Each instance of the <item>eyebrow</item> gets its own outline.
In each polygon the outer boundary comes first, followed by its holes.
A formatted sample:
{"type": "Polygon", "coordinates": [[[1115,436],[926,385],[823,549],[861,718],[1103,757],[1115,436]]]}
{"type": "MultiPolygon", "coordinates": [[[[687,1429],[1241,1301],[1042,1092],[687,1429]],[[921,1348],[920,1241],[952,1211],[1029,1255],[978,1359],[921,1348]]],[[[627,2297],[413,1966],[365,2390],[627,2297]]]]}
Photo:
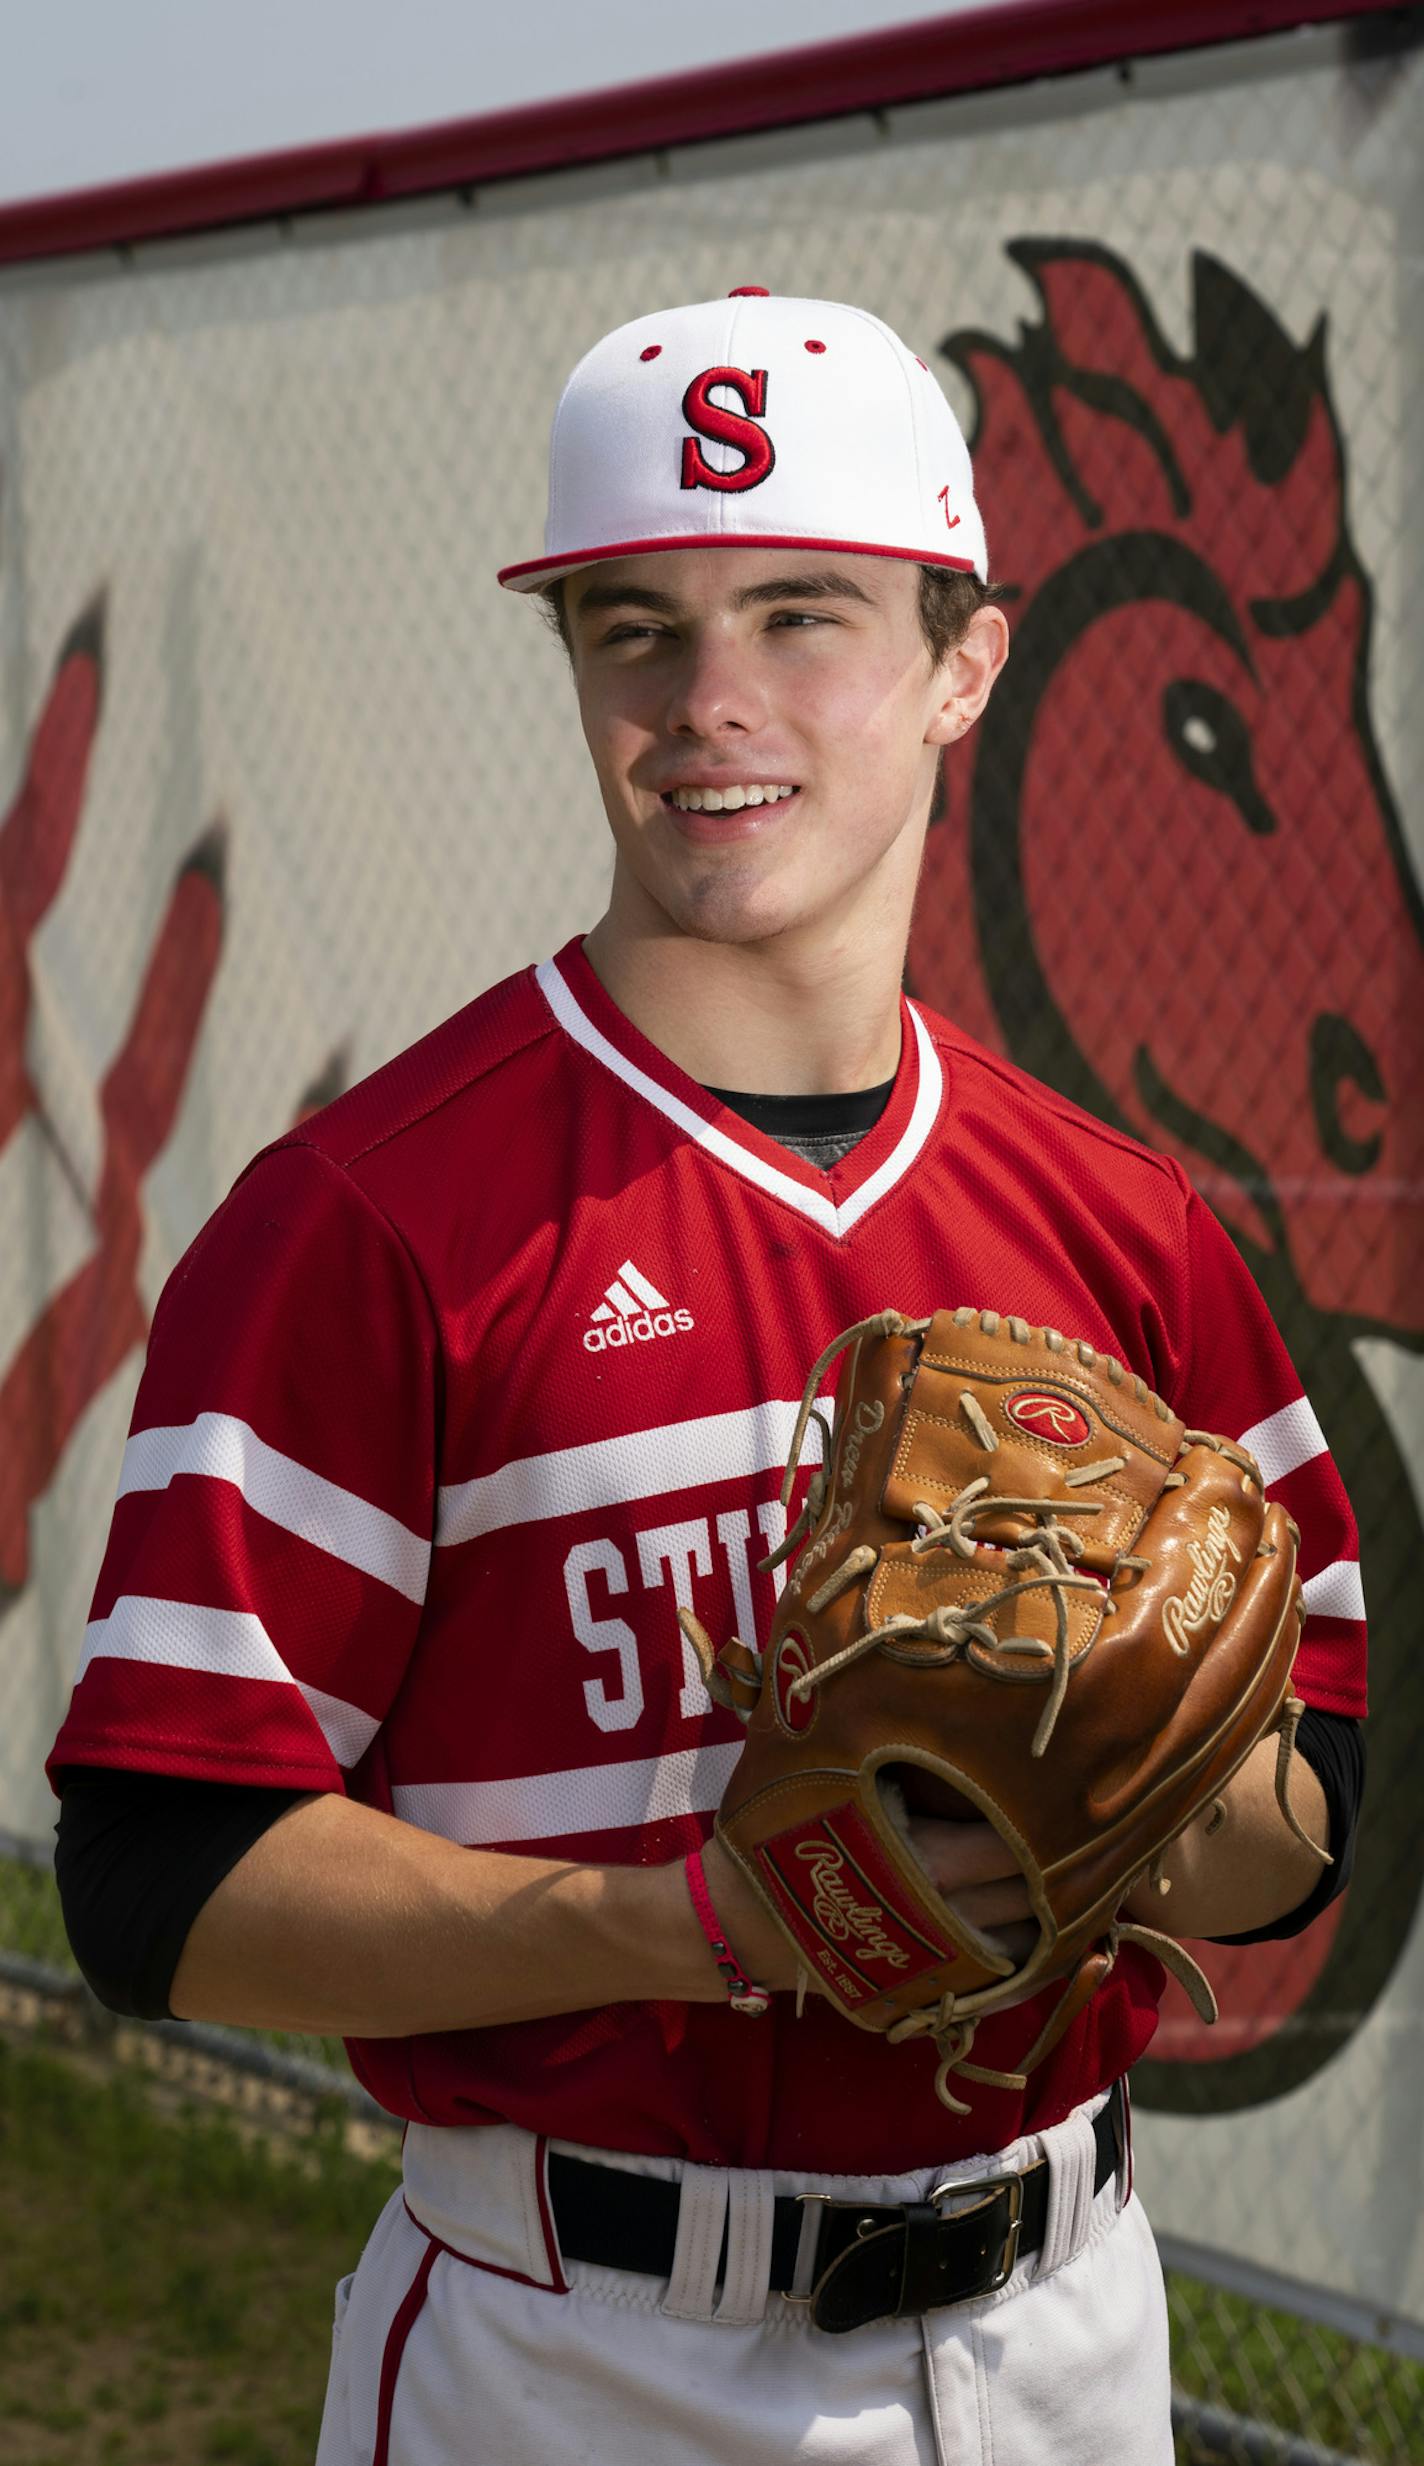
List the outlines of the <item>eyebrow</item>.
{"type": "MultiPolygon", "coordinates": [[[[739,612],[753,607],[793,600],[809,601],[841,599],[874,606],[872,596],[848,576],[831,571],[814,570],[780,579],[773,579],[746,586],[733,596],[732,607],[739,612]]],[[[635,607],[661,614],[676,614],[681,606],[674,595],[646,585],[593,582],[577,597],[575,615],[624,607],[635,607]]]]}

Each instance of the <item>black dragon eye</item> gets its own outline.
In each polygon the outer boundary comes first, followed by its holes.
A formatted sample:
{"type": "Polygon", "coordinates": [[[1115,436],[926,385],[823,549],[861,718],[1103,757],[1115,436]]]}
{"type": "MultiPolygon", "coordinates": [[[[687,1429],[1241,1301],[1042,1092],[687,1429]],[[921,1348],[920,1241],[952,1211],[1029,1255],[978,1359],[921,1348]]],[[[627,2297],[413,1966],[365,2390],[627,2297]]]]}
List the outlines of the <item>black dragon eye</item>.
{"type": "Polygon", "coordinates": [[[1162,714],[1165,737],[1179,761],[1199,781],[1231,799],[1250,831],[1265,836],[1276,829],[1275,817],[1255,781],[1251,736],[1244,718],[1228,697],[1202,680],[1180,679],[1169,684],[1163,693],[1162,714]]]}

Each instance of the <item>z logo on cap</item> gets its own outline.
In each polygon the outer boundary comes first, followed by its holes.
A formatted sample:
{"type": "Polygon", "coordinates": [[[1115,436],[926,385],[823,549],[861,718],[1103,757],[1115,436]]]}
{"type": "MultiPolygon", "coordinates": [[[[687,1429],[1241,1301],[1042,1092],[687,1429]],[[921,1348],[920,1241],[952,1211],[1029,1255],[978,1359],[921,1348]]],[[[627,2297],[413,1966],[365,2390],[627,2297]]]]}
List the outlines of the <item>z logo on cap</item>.
{"type": "Polygon", "coordinates": [[[682,440],[681,487],[686,490],[704,487],[722,491],[743,491],[762,483],[772,471],[776,457],[771,438],[756,422],[765,414],[768,371],[719,366],[704,371],[692,380],[683,396],[682,411],[695,434],[682,440]],[[728,471],[719,470],[708,462],[697,439],[701,438],[728,446],[743,454],[744,462],[728,471]],[[743,416],[709,400],[713,388],[732,392],[740,398],[749,416],[743,416]]]}

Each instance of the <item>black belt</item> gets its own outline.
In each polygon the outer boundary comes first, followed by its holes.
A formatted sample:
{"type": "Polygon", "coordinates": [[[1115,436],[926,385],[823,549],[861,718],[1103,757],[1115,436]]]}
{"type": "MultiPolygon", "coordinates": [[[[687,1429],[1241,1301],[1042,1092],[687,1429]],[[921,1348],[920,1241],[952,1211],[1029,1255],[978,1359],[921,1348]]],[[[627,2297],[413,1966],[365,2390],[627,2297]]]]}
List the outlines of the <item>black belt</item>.
{"type": "MultiPolygon", "coordinates": [[[[791,2295],[808,2199],[822,2206],[808,2299],[814,2324],[833,2333],[986,2295],[1004,2284],[1018,2259],[1042,2248],[1048,2208],[1049,2166],[1043,2159],[1023,2170],[969,2181],[948,2180],[919,2203],[889,2206],[833,2200],[818,2194],[775,2198],[770,2279],[771,2291],[791,2295]],[[948,2201],[972,2205],[946,2211],[948,2201]]],[[[554,2151],[548,2161],[549,2192],[563,2257],[667,2279],[672,2275],[680,2198],[679,2183],[630,2173],[554,2151]]],[[[1120,2082],[1092,2124],[1096,2150],[1094,2193],[1116,2172],[1125,2153],[1126,2111],[1120,2082]]]]}

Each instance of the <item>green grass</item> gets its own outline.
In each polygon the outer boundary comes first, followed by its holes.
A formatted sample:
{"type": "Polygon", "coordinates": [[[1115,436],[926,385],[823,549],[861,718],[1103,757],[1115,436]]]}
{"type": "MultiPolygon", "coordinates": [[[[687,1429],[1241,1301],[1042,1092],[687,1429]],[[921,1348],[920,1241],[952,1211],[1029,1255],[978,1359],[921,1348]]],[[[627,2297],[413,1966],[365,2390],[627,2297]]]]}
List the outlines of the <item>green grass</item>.
{"type": "Polygon", "coordinates": [[[63,1925],[56,1888],[50,1871],[0,1856],[0,1945],[7,1951],[70,1970],[74,1967],[63,1925]]]}
{"type": "MultiPolygon", "coordinates": [[[[76,1968],[64,1928],[56,1886],[51,1871],[0,1856],[0,1948],[75,1975],[76,1968]]],[[[315,2062],[324,2062],[344,2077],[350,2071],[341,2040],[272,2031],[252,2033],[268,2044],[315,2062]]]]}
{"type": "Polygon", "coordinates": [[[0,2212],[7,2221],[0,2283],[0,2413],[8,2466],[310,2466],[329,2357],[332,2288],[355,2260],[396,2177],[394,2164],[366,2164],[345,2152],[339,2118],[319,2123],[287,2152],[251,2136],[219,2109],[160,2113],[147,2082],[0,2039],[0,2212]]]}
{"type": "MultiPolygon", "coordinates": [[[[1174,2380],[1180,2389],[1206,2403],[1266,2423],[1316,2445],[1377,2466],[1400,2466],[1424,2456],[1424,2366],[1209,2285],[1174,2275],[1168,2278],[1174,2380]]],[[[1179,2443],[1179,2466],[1194,2466],[1193,2452],[1179,2443]]]]}

